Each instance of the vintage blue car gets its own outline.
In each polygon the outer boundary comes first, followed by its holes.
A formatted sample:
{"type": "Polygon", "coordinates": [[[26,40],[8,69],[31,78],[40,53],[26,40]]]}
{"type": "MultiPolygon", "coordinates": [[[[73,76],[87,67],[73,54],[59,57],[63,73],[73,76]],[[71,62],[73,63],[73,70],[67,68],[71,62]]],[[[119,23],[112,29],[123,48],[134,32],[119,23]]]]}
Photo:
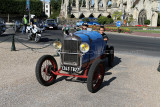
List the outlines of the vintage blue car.
{"type": "Polygon", "coordinates": [[[58,66],[57,62],[54,57],[54,56],[49,55],[45,55],[40,58],[37,63],[36,68],[36,77],[39,83],[45,86],[48,86],[54,83],[56,79],[57,75],[66,76],[70,76],[80,78],[86,78],[87,80],[87,87],[89,91],[93,93],[98,91],[103,81],[105,70],[105,66],[104,62],[108,57],[108,65],[111,67],[114,59],[114,47],[109,47],[105,41],[103,39],[102,35],[95,31],[91,31],[83,30],[82,31],[78,31],[73,34],[73,35],[65,37],[63,41],[58,41],[58,40],[53,43],[54,48],[57,50],[60,56],[61,62],[60,60],[60,65],[59,69],[58,66]],[[65,72],[65,73],[60,72],[62,71],[65,72]]]}

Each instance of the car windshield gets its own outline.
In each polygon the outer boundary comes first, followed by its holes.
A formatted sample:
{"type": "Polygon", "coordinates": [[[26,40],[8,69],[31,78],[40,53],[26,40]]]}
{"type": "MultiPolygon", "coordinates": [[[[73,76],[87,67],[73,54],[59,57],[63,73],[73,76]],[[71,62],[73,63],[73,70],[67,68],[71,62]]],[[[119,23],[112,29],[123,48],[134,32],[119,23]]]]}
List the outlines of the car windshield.
{"type": "Polygon", "coordinates": [[[47,23],[55,23],[55,20],[47,20],[47,23]]]}

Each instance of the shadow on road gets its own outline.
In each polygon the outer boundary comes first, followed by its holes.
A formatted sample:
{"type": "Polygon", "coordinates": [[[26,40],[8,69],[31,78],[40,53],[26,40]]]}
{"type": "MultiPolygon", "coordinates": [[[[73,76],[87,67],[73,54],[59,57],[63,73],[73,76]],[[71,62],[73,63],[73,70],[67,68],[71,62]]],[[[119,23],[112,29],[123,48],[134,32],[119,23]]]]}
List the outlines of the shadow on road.
{"type": "Polygon", "coordinates": [[[0,37],[7,37],[12,35],[9,34],[4,34],[0,35],[0,37]]]}
{"type": "Polygon", "coordinates": [[[108,80],[107,81],[105,80],[102,84],[100,88],[101,89],[105,87],[105,86],[109,86],[111,82],[112,82],[118,77],[113,77],[108,80]]]}
{"type": "Polygon", "coordinates": [[[62,76],[58,78],[57,78],[55,83],[65,80],[67,77],[66,76],[62,76]]]}
{"type": "Polygon", "coordinates": [[[108,67],[108,59],[106,59],[105,64],[105,72],[106,72],[116,66],[121,63],[121,58],[120,58],[116,56],[114,58],[114,62],[112,67],[108,67]]]}
{"type": "MultiPolygon", "coordinates": [[[[112,75],[112,73],[107,71],[109,71],[109,70],[116,66],[120,63],[121,63],[121,58],[115,56],[114,58],[114,62],[112,67],[108,67],[108,59],[105,64],[106,65],[105,74],[104,76],[108,75],[112,75]]],[[[104,88],[105,86],[109,86],[111,82],[112,82],[118,77],[113,77],[108,80],[104,80],[104,81],[101,86],[100,89],[104,88]]]]}
{"type": "Polygon", "coordinates": [[[40,42],[46,42],[55,41],[56,39],[43,38],[41,38],[40,42]]]}

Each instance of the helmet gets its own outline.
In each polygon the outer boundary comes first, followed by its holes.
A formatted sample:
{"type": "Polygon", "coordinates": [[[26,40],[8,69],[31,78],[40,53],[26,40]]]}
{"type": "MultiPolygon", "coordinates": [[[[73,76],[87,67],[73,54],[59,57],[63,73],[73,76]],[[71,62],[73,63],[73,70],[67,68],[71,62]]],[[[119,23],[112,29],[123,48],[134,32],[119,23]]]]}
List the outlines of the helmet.
{"type": "Polygon", "coordinates": [[[88,23],[85,22],[81,25],[83,26],[87,26],[88,28],[88,23]]]}

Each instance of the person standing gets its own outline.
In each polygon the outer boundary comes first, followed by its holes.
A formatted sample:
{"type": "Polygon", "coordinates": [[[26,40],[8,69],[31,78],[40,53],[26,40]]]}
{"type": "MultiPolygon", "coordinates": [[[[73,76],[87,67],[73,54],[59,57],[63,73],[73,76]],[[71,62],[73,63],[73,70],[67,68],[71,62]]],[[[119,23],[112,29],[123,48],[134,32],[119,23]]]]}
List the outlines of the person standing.
{"type": "Polygon", "coordinates": [[[23,27],[22,32],[22,34],[26,33],[26,31],[27,23],[28,23],[26,18],[27,16],[25,14],[22,20],[23,27]]]}

